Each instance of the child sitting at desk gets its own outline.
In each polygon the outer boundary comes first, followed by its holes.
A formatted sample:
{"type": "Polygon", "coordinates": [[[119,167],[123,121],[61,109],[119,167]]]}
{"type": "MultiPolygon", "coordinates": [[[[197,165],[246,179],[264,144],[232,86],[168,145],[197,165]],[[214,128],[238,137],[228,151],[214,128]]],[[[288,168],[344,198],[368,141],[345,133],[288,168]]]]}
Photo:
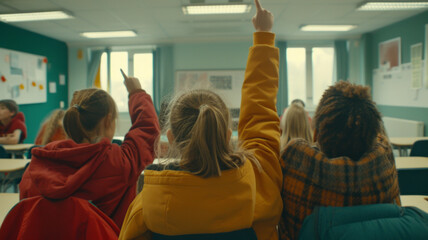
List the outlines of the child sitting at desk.
{"type": "Polygon", "coordinates": [[[59,140],[63,140],[67,138],[63,125],[63,120],[65,112],[63,109],[58,109],[53,111],[51,115],[46,119],[42,125],[40,130],[36,138],[35,143],[37,145],[46,145],[47,143],[59,140]]]}
{"type": "Polygon", "coordinates": [[[282,154],[283,189],[282,194],[284,207],[279,228],[281,239],[296,239],[306,216],[310,215],[316,206],[334,206],[339,207],[346,206],[365,205],[379,203],[393,203],[400,204],[398,181],[393,154],[387,138],[384,134],[381,116],[370,96],[369,88],[341,81],[332,86],[325,91],[320,101],[316,111],[314,120],[315,124],[314,139],[318,146],[302,139],[294,139],[290,141],[282,154]]]}
{"type": "Polygon", "coordinates": [[[0,144],[17,144],[23,142],[27,135],[27,131],[25,123],[25,118],[23,113],[18,111],[18,106],[14,100],[8,99],[0,100],[0,144]]]}

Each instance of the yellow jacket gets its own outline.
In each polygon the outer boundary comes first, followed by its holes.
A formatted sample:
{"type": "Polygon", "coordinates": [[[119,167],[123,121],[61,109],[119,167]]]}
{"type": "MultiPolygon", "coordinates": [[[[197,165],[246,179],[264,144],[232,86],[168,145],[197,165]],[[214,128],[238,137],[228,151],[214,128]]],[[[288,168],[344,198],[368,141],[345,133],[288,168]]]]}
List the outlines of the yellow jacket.
{"type": "Polygon", "coordinates": [[[254,45],[250,50],[242,93],[241,113],[238,134],[244,148],[253,151],[262,168],[258,168],[255,164],[248,160],[240,168],[222,171],[221,177],[202,178],[184,171],[165,170],[161,171],[145,170],[144,189],[134,200],[130,206],[123,223],[119,239],[151,239],[151,231],[165,235],[177,235],[228,232],[253,227],[259,240],[268,239],[278,239],[276,228],[282,209],[282,203],[280,193],[280,187],[282,176],[279,163],[279,121],[275,106],[278,86],[278,62],[279,54],[278,49],[274,47],[274,33],[254,33],[254,45]]]}

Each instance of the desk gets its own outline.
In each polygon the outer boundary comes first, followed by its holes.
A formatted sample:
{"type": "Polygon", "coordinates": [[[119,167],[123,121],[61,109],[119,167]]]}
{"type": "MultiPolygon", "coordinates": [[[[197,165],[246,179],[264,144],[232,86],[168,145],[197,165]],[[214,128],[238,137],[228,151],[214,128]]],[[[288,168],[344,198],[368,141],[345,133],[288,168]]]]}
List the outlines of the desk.
{"type": "Polygon", "coordinates": [[[17,193],[0,193],[0,224],[1,224],[8,213],[12,208],[14,206],[19,202],[19,194],[17,193]]]}
{"type": "Polygon", "coordinates": [[[2,145],[6,151],[6,152],[11,154],[13,159],[14,157],[15,159],[16,154],[23,154],[35,144],[13,144],[11,145],[2,145]]]}
{"type": "Polygon", "coordinates": [[[397,170],[402,169],[409,169],[424,168],[428,168],[428,157],[397,157],[395,158],[396,166],[397,170]]]}
{"type": "Polygon", "coordinates": [[[428,140],[428,137],[391,137],[390,139],[391,145],[399,150],[399,154],[403,157],[408,155],[408,149],[412,149],[411,148],[416,141],[421,140],[428,140]]]}
{"type": "Polygon", "coordinates": [[[402,207],[403,206],[413,206],[417,207],[422,210],[428,213],[428,200],[426,200],[426,198],[428,199],[428,196],[420,195],[400,195],[402,207]]]}
{"type": "MultiPolygon", "coordinates": [[[[7,184],[15,179],[22,177],[22,173],[25,168],[25,167],[30,161],[31,160],[21,159],[0,159],[0,173],[8,173],[7,175],[3,176],[1,180],[0,191],[3,192],[7,189],[6,188],[7,184]]],[[[15,183],[14,188],[15,192],[17,192],[17,186],[15,183]]]]}

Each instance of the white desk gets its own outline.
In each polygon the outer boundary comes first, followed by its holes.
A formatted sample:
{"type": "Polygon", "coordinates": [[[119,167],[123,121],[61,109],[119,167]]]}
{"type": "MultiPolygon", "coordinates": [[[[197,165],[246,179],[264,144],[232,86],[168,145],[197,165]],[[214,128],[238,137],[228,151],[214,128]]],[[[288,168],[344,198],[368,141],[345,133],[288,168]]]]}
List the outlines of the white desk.
{"type": "Polygon", "coordinates": [[[414,206],[419,208],[424,211],[428,213],[428,196],[418,195],[400,195],[402,207],[403,206],[414,206]]]}
{"type": "Polygon", "coordinates": [[[403,157],[408,155],[408,149],[411,149],[414,143],[419,140],[428,140],[428,137],[392,137],[390,138],[389,138],[391,145],[399,150],[399,154],[403,157]]]}
{"type": "Polygon", "coordinates": [[[397,170],[402,169],[407,169],[424,168],[428,168],[428,157],[397,157],[395,158],[396,166],[397,170]]]}
{"type": "MultiPolygon", "coordinates": [[[[3,192],[6,190],[6,187],[9,182],[21,176],[22,173],[19,172],[14,174],[12,173],[17,171],[24,170],[25,166],[30,162],[30,160],[24,159],[0,159],[0,173],[9,173],[3,177],[2,181],[1,179],[0,191],[3,192]]],[[[15,192],[17,192],[18,191],[17,186],[15,183],[14,188],[15,192]]]]}
{"type": "Polygon", "coordinates": [[[10,145],[2,145],[6,152],[11,154],[13,159],[14,157],[15,159],[16,154],[23,154],[31,148],[35,144],[12,144],[10,145]]]}
{"type": "Polygon", "coordinates": [[[8,213],[12,208],[13,206],[19,202],[19,194],[17,193],[0,193],[0,224],[1,224],[8,213]]]}

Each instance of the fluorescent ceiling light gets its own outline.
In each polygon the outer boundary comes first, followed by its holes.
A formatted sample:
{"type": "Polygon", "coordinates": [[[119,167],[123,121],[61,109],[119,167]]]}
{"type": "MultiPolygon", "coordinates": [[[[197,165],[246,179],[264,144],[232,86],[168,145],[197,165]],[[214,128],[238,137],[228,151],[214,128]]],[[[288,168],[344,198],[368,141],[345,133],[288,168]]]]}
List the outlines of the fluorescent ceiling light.
{"type": "Polygon", "coordinates": [[[300,27],[300,29],[303,31],[320,31],[318,32],[325,31],[332,31],[330,32],[337,31],[348,31],[356,27],[355,25],[305,25],[300,27]]]}
{"type": "Polygon", "coordinates": [[[0,21],[9,22],[15,22],[34,21],[51,20],[66,19],[73,18],[73,16],[65,12],[61,11],[50,11],[48,12],[34,12],[22,13],[4,14],[0,14],[0,21]]]}
{"type": "Polygon", "coordinates": [[[251,5],[247,4],[225,4],[223,5],[193,5],[183,6],[182,9],[183,13],[189,15],[196,15],[215,14],[237,14],[249,12],[251,8],[251,5]]]}
{"type": "Polygon", "coordinates": [[[81,33],[81,35],[87,38],[110,38],[127,37],[133,37],[137,36],[135,32],[133,31],[107,31],[105,32],[87,32],[81,33]]]}
{"type": "Polygon", "coordinates": [[[427,8],[428,6],[428,2],[367,2],[357,8],[358,11],[384,11],[403,10],[409,10],[427,8]]]}

